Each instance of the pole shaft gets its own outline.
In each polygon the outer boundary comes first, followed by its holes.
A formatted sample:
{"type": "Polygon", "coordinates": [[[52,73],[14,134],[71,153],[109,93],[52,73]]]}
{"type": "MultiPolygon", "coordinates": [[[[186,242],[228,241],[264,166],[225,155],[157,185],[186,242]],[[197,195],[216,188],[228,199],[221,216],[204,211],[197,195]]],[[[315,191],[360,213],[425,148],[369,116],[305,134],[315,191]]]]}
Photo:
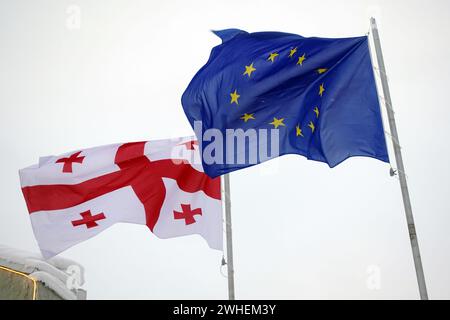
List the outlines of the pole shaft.
{"type": "Polygon", "coordinates": [[[233,254],[232,239],[232,234],[231,211],[230,183],[229,174],[225,174],[224,177],[225,202],[225,211],[226,233],[227,260],[228,282],[228,288],[229,300],[235,300],[234,274],[233,254]]]}
{"type": "Polygon", "coordinates": [[[392,107],[390,92],[387,79],[378,30],[375,19],[371,17],[371,26],[372,32],[380,75],[381,81],[387,112],[390,130],[393,140],[393,145],[398,172],[405,212],[411,244],[417,279],[419,288],[420,298],[423,300],[428,300],[428,297],[418,242],[412,210],[408,188],[401,151],[395,119],[394,113],[392,107]]]}

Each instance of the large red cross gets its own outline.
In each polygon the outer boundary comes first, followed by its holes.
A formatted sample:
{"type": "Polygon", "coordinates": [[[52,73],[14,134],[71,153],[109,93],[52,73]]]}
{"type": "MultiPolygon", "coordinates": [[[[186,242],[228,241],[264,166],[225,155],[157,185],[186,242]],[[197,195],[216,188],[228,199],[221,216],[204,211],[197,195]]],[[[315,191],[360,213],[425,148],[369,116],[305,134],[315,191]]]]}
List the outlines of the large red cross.
{"type": "Polygon", "coordinates": [[[189,225],[194,223],[197,221],[194,219],[194,215],[202,215],[202,210],[199,208],[192,210],[190,204],[181,204],[182,212],[174,211],[174,219],[184,219],[185,221],[185,225],[189,225]]]}
{"type": "Polygon", "coordinates": [[[72,165],[74,162],[77,163],[82,163],[85,157],[84,156],[78,157],[81,153],[81,151],[80,151],[73,154],[68,157],[61,158],[55,161],[57,162],[54,163],[64,163],[62,172],[67,173],[72,173],[72,165]]]}
{"type": "Polygon", "coordinates": [[[118,148],[115,158],[115,163],[120,170],[90,179],[77,184],[61,184],[26,186],[22,190],[30,214],[38,211],[66,209],[127,186],[131,187],[145,208],[147,226],[152,230],[158,219],[165,198],[166,192],[162,177],[174,179],[181,190],[190,193],[202,191],[211,198],[220,200],[220,178],[212,179],[204,173],[196,170],[189,164],[175,159],[167,159],[152,161],[144,154],[145,142],[125,143],[118,148]]]}
{"type": "Polygon", "coordinates": [[[88,210],[79,214],[82,216],[82,219],[72,221],[72,224],[74,227],[82,225],[86,225],[87,229],[98,226],[97,222],[96,221],[105,219],[106,218],[103,212],[95,215],[92,215],[90,210],[88,210]]]}

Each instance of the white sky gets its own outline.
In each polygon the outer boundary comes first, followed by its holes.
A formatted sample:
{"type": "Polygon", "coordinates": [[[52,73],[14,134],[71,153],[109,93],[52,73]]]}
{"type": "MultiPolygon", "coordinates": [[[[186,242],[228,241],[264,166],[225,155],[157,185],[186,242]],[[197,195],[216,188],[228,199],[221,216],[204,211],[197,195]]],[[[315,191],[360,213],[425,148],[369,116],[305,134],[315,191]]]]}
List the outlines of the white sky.
{"type": "MultiPolygon", "coordinates": [[[[359,36],[368,32],[370,15],[377,17],[405,163],[430,299],[450,298],[450,255],[449,148],[447,124],[450,114],[446,96],[450,80],[449,56],[450,2],[446,1],[189,1],[38,1],[0,0],[0,235],[1,244],[32,251],[38,251],[19,184],[18,169],[37,163],[38,157],[106,144],[190,135],[192,131],[181,108],[181,95],[194,74],[206,61],[212,47],[220,43],[209,29],[239,28],[249,31],[283,31],[309,36],[336,37],[359,36]],[[81,13],[80,29],[73,29],[70,18],[78,7],[81,13]]],[[[231,174],[231,178],[237,298],[338,299],[416,299],[418,293],[398,179],[389,177],[389,166],[371,158],[350,159],[334,169],[293,155],[231,174]],[[380,288],[368,285],[379,270],[380,288]]],[[[86,266],[88,297],[92,299],[122,298],[169,299],[227,299],[227,280],[218,272],[222,253],[211,250],[199,236],[159,240],[143,226],[120,224],[62,254],[86,266]]]]}

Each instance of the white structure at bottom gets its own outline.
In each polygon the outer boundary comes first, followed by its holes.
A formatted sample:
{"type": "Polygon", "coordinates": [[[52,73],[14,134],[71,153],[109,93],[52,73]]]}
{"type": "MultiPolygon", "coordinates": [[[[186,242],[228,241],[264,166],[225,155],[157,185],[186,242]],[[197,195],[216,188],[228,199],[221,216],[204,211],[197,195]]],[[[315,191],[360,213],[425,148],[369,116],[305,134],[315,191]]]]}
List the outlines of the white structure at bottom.
{"type": "Polygon", "coordinates": [[[84,268],[79,264],[75,262],[64,258],[56,257],[45,261],[40,254],[35,254],[10,248],[0,245],[0,300],[5,299],[34,299],[39,300],[52,299],[75,300],[82,300],[86,299],[86,291],[80,288],[84,283],[84,268]]]}

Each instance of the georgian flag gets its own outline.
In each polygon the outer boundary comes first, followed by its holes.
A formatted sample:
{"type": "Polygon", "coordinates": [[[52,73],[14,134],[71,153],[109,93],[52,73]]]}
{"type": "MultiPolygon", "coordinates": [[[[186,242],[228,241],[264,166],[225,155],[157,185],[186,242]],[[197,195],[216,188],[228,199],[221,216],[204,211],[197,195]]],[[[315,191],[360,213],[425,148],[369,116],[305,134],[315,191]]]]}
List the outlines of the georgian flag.
{"type": "Polygon", "coordinates": [[[35,236],[44,257],[49,258],[71,247],[96,235],[117,222],[123,222],[147,225],[152,232],[160,238],[168,238],[194,234],[200,234],[212,249],[222,250],[222,210],[220,184],[220,178],[211,179],[203,172],[197,142],[193,137],[109,145],[75,151],[59,156],[52,156],[41,158],[38,164],[19,171],[22,190],[29,212],[35,236]]]}

